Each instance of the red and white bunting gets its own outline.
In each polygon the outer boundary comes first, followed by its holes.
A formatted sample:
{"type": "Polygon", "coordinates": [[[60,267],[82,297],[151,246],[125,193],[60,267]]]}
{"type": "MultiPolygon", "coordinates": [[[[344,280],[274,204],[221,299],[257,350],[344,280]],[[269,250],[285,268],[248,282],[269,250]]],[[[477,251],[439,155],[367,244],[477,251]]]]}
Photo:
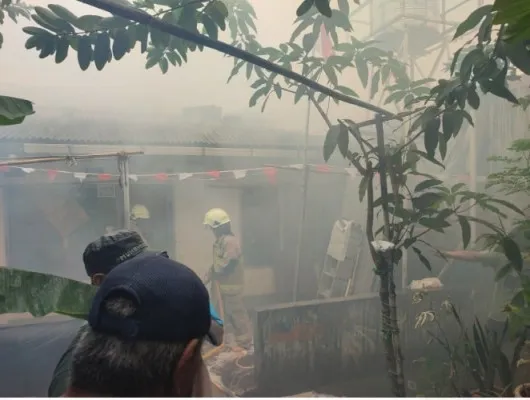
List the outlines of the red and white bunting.
{"type": "Polygon", "coordinates": [[[245,178],[246,174],[247,176],[247,171],[245,170],[234,170],[233,173],[235,179],[240,179],[245,178]]]}
{"type": "MultiPolygon", "coordinates": [[[[291,165],[274,167],[270,166],[256,168],[229,170],[217,170],[194,172],[166,173],[140,174],[129,174],[129,180],[135,182],[147,179],[162,183],[176,180],[181,181],[188,180],[193,178],[198,179],[217,180],[234,179],[239,180],[251,176],[264,176],[270,184],[277,184],[277,178],[279,170],[292,170],[301,171],[305,168],[303,164],[293,164],[291,165]]],[[[0,165],[0,173],[5,173],[15,169],[22,170],[25,174],[46,173],[49,181],[55,181],[59,174],[64,175],[70,175],[81,182],[89,178],[104,182],[119,179],[119,174],[79,172],[51,169],[43,169],[15,166],[0,165]]],[[[339,172],[345,173],[353,179],[358,179],[360,175],[356,168],[351,167],[345,168],[336,167],[325,164],[316,165],[310,164],[310,170],[318,173],[339,172]]],[[[440,177],[440,179],[452,179],[457,181],[469,183],[470,179],[469,175],[459,175],[457,176],[448,176],[440,177]]]]}

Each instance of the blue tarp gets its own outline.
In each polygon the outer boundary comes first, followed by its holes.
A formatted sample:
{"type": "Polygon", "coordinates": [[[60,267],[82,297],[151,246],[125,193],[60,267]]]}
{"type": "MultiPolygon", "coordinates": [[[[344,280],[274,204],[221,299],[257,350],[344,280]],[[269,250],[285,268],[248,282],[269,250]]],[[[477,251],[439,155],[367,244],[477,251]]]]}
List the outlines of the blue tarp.
{"type": "Polygon", "coordinates": [[[63,317],[46,317],[33,319],[25,322],[16,322],[5,325],[0,325],[0,397],[47,397],[47,390],[55,367],[61,356],[75,336],[78,330],[85,321],[63,317]]]}

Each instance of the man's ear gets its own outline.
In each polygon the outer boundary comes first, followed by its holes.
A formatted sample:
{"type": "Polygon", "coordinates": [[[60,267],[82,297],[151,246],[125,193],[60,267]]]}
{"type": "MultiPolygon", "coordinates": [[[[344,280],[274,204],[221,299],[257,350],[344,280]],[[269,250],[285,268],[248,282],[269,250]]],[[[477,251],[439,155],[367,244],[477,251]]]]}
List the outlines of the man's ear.
{"type": "Polygon", "coordinates": [[[99,273],[97,273],[91,276],[91,284],[95,286],[100,286],[103,281],[105,277],[105,274],[99,273]]]}
{"type": "Polygon", "coordinates": [[[196,383],[198,373],[201,366],[201,359],[200,348],[201,342],[197,339],[193,339],[186,347],[183,352],[182,355],[179,359],[173,374],[174,390],[178,397],[190,397],[194,390],[194,386],[196,383]]]}

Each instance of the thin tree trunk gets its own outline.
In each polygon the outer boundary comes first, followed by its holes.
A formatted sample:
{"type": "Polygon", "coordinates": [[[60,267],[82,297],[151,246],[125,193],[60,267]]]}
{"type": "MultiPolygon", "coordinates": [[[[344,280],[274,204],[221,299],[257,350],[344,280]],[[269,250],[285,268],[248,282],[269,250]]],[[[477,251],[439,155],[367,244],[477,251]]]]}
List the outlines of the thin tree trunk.
{"type": "Polygon", "coordinates": [[[403,357],[400,341],[400,332],[397,314],[396,288],[394,278],[394,265],[392,261],[389,266],[388,278],[390,307],[391,317],[390,323],[392,327],[392,341],[395,354],[396,393],[394,394],[398,397],[406,397],[406,391],[404,378],[403,357]]]}

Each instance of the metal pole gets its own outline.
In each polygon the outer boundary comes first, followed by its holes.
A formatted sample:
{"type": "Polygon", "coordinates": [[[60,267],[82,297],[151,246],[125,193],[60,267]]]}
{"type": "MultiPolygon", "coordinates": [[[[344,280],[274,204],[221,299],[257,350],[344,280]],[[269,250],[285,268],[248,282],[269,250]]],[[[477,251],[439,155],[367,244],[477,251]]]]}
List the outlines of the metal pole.
{"type": "Polygon", "coordinates": [[[309,97],[308,99],[305,132],[305,138],[303,158],[303,171],[302,194],[302,202],[301,211],[298,234],[298,239],[296,261],[294,274],[293,295],[293,302],[297,302],[297,297],[301,259],[304,228],[306,215],[308,182],[309,176],[308,153],[310,117],[311,105],[311,100],[309,97]]]}
{"type": "Polygon", "coordinates": [[[130,197],[129,174],[129,157],[126,155],[118,155],[118,164],[119,178],[120,186],[122,190],[123,200],[122,208],[123,226],[124,229],[130,229],[131,214],[130,205],[130,197]]]}

